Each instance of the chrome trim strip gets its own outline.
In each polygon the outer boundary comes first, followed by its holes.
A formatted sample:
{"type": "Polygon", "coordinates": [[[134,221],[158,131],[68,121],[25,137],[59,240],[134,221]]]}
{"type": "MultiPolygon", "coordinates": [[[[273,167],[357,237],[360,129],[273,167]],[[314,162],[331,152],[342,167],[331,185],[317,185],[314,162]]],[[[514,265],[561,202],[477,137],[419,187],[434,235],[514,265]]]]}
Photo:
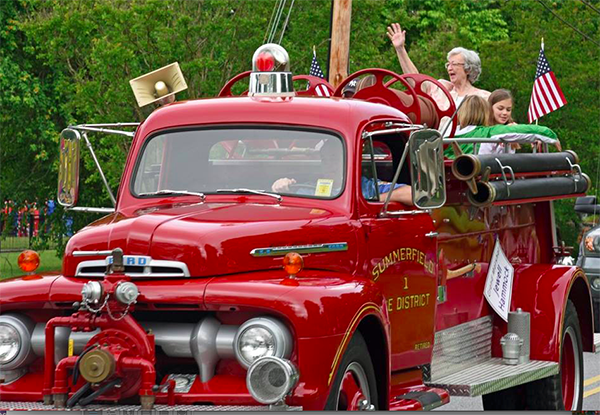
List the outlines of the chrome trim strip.
{"type": "Polygon", "coordinates": [[[115,212],[115,208],[94,207],[73,207],[69,208],[66,208],[66,210],[97,213],[113,213],[115,212]]]}
{"type": "Polygon", "coordinates": [[[256,248],[250,251],[250,255],[254,257],[278,256],[282,256],[290,252],[294,252],[302,254],[305,253],[321,253],[345,251],[349,250],[347,242],[338,242],[336,243],[313,244],[307,245],[281,246],[277,247],[256,248]]]}

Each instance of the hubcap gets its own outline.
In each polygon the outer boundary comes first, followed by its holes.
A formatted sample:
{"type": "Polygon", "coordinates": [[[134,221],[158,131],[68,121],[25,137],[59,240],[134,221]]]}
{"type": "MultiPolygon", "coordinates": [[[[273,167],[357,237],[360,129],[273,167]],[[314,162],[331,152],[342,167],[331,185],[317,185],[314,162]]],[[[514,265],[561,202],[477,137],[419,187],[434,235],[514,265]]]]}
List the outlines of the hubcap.
{"type": "Polygon", "coordinates": [[[563,338],[563,345],[561,365],[561,375],[562,391],[564,406],[567,411],[576,410],[579,403],[579,392],[582,386],[580,380],[580,376],[581,370],[579,357],[580,353],[574,329],[568,326],[563,338]]]}
{"type": "Polygon", "coordinates": [[[340,388],[338,392],[337,407],[338,410],[365,410],[373,408],[370,402],[370,394],[367,376],[362,366],[356,362],[352,362],[346,369],[341,381],[340,388]]]}

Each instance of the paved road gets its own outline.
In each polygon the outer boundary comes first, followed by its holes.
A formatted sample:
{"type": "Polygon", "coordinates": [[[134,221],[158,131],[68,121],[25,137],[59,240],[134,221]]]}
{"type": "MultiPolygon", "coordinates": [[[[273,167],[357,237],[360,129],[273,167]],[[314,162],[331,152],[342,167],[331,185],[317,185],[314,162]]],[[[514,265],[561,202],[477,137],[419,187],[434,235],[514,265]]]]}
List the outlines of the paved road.
{"type": "MultiPolygon", "coordinates": [[[[583,410],[600,410],[600,354],[584,353],[584,397],[583,410]]],[[[453,411],[472,411],[483,410],[482,401],[480,397],[475,398],[451,397],[451,402],[448,404],[439,408],[440,411],[448,410],[453,411]]]]}

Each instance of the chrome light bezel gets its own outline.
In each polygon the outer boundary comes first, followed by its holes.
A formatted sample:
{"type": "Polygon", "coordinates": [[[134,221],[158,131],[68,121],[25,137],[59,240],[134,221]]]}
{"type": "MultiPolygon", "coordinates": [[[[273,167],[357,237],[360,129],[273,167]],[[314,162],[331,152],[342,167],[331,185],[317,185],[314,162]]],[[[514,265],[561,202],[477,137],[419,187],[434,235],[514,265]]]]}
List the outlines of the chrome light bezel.
{"type": "Polygon", "coordinates": [[[7,362],[0,364],[0,369],[3,371],[8,371],[22,367],[31,361],[34,356],[31,345],[31,335],[35,325],[33,321],[24,315],[16,314],[4,314],[0,316],[0,325],[12,327],[17,333],[20,341],[19,350],[16,355],[7,362]]]}
{"type": "Polygon", "coordinates": [[[299,372],[293,363],[289,360],[272,356],[256,359],[248,370],[246,378],[246,383],[248,390],[253,398],[260,403],[269,405],[282,402],[285,398],[294,388],[297,384],[299,379],[299,372]],[[264,389],[264,382],[270,380],[269,370],[277,369],[281,370],[284,377],[284,381],[282,385],[278,387],[276,385],[277,390],[273,389],[268,391],[264,389]]]}
{"type": "MultiPolygon", "coordinates": [[[[274,351],[271,357],[288,358],[291,353],[292,345],[292,338],[291,334],[287,328],[283,323],[276,319],[268,317],[259,317],[248,320],[239,327],[234,338],[234,352],[237,360],[244,368],[249,368],[253,362],[248,361],[242,354],[240,341],[245,332],[252,328],[259,327],[267,330],[272,334],[274,341],[274,351]]],[[[255,361],[261,358],[266,356],[260,356],[255,361]]]]}

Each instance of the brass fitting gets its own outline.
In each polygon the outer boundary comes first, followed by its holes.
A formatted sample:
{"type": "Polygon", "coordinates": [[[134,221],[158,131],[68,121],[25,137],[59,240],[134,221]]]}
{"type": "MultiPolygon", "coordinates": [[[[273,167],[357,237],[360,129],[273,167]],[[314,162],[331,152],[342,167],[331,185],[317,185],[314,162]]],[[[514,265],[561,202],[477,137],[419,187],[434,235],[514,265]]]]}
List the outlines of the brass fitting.
{"type": "Polygon", "coordinates": [[[116,363],[113,355],[108,351],[101,349],[96,349],[84,355],[79,364],[79,369],[82,376],[87,382],[98,384],[111,377],[115,372],[116,363]]]}

